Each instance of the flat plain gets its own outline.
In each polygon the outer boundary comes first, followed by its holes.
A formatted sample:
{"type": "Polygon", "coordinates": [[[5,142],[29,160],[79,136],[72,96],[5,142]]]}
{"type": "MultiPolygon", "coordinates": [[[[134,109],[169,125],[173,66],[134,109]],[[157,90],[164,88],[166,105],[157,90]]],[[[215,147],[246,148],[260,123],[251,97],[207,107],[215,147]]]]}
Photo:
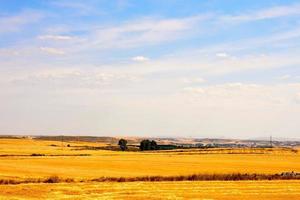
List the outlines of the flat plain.
{"type": "Polygon", "coordinates": [[[279,181],[192,181],[170,182],[105,182],[97,183],[87,181],[95,178],[104,177],[126,177],[149,176],[172,176],[196,174],[235,173],[257,173],[270,174],[295,171],[300,172],[300,156],[298,152],[275,148],[271,150],[257,149],[239,149],[234,151],[229,149],[217,149],[206,151],[198,149],[175,151],[141,152],[126,152],[102,150],[94,150],[90,147],[105,146],[105,143],[81,142],[77,141],[69,142],[48,141],[29,139],[0,139],[0,180],[25,180],[31,178],[44,178],[52,176],[57,176],[63,178],[72,178],[76,182],[48,184],[42,183],[10,185],[0,185],[0,199],[119,199],[206,199],[300,199],[300,181],[285,180],[279,181]]]}
{"type": "Polygon", "coordinates": [[[75,183],[42,184],[0,185],[0,199],[74,199],[78,200],[83,199],[159,199],[188,199],[217,200],[238,200],[243,199],[248,200],[252,199],[259,200],[274,200],[285,199],[294,200],[299,199],[300,193],[300,181],[197,181],[189,182],[183,181],[185,182],[137,182],[115,183],[75,183]]]}

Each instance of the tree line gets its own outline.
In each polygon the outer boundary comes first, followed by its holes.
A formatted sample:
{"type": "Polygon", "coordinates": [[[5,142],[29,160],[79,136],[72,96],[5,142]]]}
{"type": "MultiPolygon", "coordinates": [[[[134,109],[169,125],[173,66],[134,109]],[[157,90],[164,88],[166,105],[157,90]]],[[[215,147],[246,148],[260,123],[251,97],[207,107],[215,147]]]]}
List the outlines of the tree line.
{"type": "MultiPolygon", "coordinates": [[[[157,150],[158,148],[158,146],[156,142],[157,141],[151,140],[145,139],[147,140],[142,140],[139,147],[141,151],[150,150],[157,150]]],[[[123,139],[120,139],[118,143],[119,146],[122,151],[124,151],[128,149],[127,144],[127,140],[123,139]]]]}

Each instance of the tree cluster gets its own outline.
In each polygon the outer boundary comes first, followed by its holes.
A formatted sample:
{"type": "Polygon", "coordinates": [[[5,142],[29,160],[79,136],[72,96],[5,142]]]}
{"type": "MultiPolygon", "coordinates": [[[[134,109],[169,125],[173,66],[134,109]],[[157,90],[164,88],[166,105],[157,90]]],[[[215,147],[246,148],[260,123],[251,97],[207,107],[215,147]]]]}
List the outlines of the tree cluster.
{"type": "Polygon", "coordinates": [[[120,139],[118,143],[118,145],[119,145],[121,150],[123,151],[127,150],[127,140],[124,139],[120,139]]]}
{"type": "Polygon", "coordinates": [[[158,147],[157,143],[153,140],[152,141],[148,140],[142,140],[140,144],[140,149],[141,151],[148,150],[157,150],[158,148],[158,147]]]}

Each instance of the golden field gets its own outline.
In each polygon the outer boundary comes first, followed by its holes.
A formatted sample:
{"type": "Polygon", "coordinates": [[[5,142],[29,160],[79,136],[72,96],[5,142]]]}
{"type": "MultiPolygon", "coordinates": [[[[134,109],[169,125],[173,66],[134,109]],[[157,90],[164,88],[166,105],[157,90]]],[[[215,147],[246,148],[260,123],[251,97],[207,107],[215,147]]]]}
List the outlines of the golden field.
{"type": "Polygon", "coordinates": [[[197,174],[230,173],[263,173],[270,174],[293,171],[300,172],[300,154],[282,149],[265,150],[241,149],[235,151],[223,149],[215,149],[210,151],[198,150],[143,152],[127,152],[100,150],[86,150],[80,147],[88,146],[94,147],[107,145],[103,143],[77,142],[67,142],[47,141],[28,139],[0,139],[0,179],[12,179],[19,180],[31,178],[43,178],[55,175],[64,178],[74,178],[75,183],[0,185],[0,199],[50,198],[69,199],[93,199],[97,198],[110,199],[123,199],[129,195],[135,199],[153,198],[170,199],[181,199],[185,198],[206,199],[249,199],[295,199],[300,198],[300,181],[244,181],[240,182],[226,181],[162,182],[93,183],[95,182],[78,183],[78,181],[102,177],[126,177],[149,176],[171,176],[197,174]],[[30,156],[33,154],[44,154],[44,156],[30,156]]]}
{"type": "Polygon", "coordinates": [[[0,185],[0,199],[6,200],[29,199],[66,199],[70,200],[93,199],[136,199],[140,200],[147,199],[183,199],[216,200],[253,200],[251,199],[260,200],[282,200],[280,199],[296,200],[300,198],[300,181],[227,181],[195,181],[191,182],[137,182],[115,183],[97,183],[45,184],[0,185]]]}

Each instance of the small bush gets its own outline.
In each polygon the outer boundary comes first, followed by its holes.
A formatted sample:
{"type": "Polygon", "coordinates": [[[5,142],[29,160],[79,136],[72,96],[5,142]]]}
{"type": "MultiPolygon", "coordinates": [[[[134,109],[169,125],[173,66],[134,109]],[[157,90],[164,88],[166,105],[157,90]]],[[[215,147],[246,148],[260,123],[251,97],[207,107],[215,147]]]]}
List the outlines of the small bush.
{"type": "Polygon", "coordinates": [[[75,182],[75,180],[71,178],[66,178],[64,181],[64,182],[69,183],[75,182]]]}
{"type": "Polygon", "coordinates": [[[45,154],[42,154],[35,153],[31,154],[31,156],[45,156],[45,154]]]}
{"type": "Polygon", "coordinates": [[[58,183],[62,180],[57,176],[52,176],[44,180],[44,183],[58,183]]]}

